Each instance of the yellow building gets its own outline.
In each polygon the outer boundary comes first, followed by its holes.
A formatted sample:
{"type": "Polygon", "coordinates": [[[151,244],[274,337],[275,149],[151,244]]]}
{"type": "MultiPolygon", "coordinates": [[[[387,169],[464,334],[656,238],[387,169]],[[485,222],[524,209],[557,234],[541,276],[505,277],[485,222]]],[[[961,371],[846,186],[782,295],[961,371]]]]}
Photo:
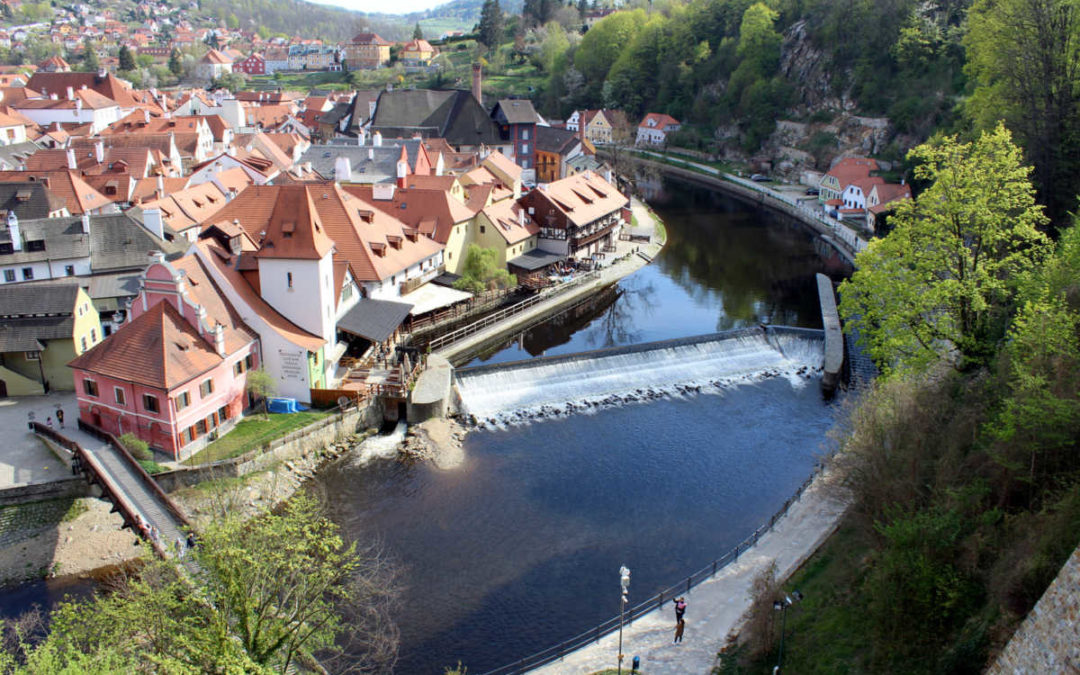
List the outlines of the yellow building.
{"type": "Polygon", "coordinates": [[[344,46],[345,62],[350,69],[379,68],[389,63],[391,44],[375,33],[360,33],[344,46]]]}
{"type": "Polygon", "coordinates": [[[539,230],[524,208],[511,199],[505,199],[489,205],[477,214],[474,227],[476,234],[474,243],[486,249],[494,249],[497,253],[500,267],[506,267],[507,262],[536,247],[539,230]]]}
{"type": "Polygon", "coordinates": [[[0,296],[0,396],[43,394],[51,390],[73,390],[73,379],[67,363],[104,339],[99,317],[88,294],[76,283],[57,284],[20,284],[7,287],[0,296]]]}
{"type": "Polygon", "coordinates": [[[421,39],[414,39],[404,45],[399,57],[407,65],[428,65],[436,53],[435,49],[425,40],[421,39]]]}

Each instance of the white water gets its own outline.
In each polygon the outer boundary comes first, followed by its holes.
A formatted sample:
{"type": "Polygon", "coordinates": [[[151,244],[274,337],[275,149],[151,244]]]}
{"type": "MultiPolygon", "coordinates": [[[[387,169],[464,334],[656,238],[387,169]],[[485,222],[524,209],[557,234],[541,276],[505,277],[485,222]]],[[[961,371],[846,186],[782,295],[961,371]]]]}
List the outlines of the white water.
{"type": "Polygon", "coordinates": [[[408,424],[402,419],[389,434],[371,436],[363,441],[352,455],[352,465],[363,466],[375,459],[390,459],[396,457],[400,444],[404,441],[408,424]]]}
{"type": "Polygon", "coordinates": [[[499,426],[527,423],[534,419],[589,411],[597,408],[665,397],[705,393],[719,393],[736,384],[779,376],[786,377],[795,386],[802,386],[823,368],[824,341],[786,334],[751,334],[694,344],[553,363],[528,364],[492,371],[458,375],[458,384],[465,410],[482,426],[499,426]]]}

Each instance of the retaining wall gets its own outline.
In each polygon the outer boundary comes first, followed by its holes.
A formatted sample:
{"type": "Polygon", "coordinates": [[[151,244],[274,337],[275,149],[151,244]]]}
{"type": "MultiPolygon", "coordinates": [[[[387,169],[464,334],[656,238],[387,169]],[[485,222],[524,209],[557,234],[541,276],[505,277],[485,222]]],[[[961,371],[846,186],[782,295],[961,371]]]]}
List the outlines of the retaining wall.
{"type": "Polygon", "coordinates": [[[214,478],[235,477],[266,469],[279,462],[294,459],[327,446],[346,437],[360,429],[380,426],[382,419],[382,402],[376,397],[359,408],[352,408],[341,414],[336,414],[300,429],[272,442],[268,449],[249,452],[239,457],[202,466],[187,468],[157,474],[153,477],[165,491],[169,492],[214,478]]]}
{"type": "Polygon", "coordinates": [[[1080,587],[1080,547],[1071,556],[999,656],[987,671],[987,675],[996,675],[1036,673],[1071,673],[1080,672],[1080,595],[1077,591],[1080,587]]]}
{"type": "Polygon", "coordinates": [[[80,477],[13,487],[0,490],[0,507],[31,502],[64,498],[76,498],[93,496],[90,484],[84,479],[80,477]]]}

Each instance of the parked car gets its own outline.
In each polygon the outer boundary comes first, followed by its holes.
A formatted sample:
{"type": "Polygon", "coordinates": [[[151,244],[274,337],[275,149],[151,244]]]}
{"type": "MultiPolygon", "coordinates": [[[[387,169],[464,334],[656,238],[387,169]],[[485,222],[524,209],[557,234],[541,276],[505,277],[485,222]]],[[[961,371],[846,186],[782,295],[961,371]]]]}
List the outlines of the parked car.
{"type": "Polygon", "coordinates": [[[762,174],[755,173],[750,176],[750,180],[757,182],[766,182],[770,180],[766,175],[762,174]]]}
{"type": "Polygon", "coordinates": [[[820,192],[818,187],[810,187],[805,190],[805,194],[809,196],[818,196],[820,192]]]}

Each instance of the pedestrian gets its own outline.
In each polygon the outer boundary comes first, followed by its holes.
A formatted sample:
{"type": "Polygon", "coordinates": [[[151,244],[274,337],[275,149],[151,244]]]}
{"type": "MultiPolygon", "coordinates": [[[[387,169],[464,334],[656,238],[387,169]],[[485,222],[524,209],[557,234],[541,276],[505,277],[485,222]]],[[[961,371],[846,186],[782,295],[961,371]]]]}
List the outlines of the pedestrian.
{"type": "Polygon", "coordinates": [[[681,622],[685,613],[687,606],[687,604],[684,597],[680,597],[675,600],[675,616],[677,622],[681,622]]]}
{"type": "Polygon", "coordinates": [[[160,546],[160,536],[157,528],[150,524],[149,529],[149,535],[152,542],[160,546]]]}
{"type": "Polygon", "coordinates": [[[188,549],[194,549],[196,546],[196,541],[195,537],[193,533],[189,533],[187,537],[187,545],[188,549]]]}
{"type": "Polygon", "coordinates": [[[682,642],[685,625],[685,620],[679,618],[676,629],[674,637],[673,644],[677,644],[682,642]]]}
{"type": "Polygon", "coordinates": [[[56,417],[58,422],[61,429],[64,429],[64,413],[62,409],[58,407],[56,413],[56,417]]]}
{"type": "Polygon", "coordinates": [[[53,428],[53,424],[51,416],[47,418],[47,422],[46,423],[48,428],[51,429],[53,428]]]}
{"type": "Polygon", "coordinates": [[[178,536],[175,541],[175,546],[177,557],[182,559],[185,555],[185,543],[183,539],[178,536]]]}

